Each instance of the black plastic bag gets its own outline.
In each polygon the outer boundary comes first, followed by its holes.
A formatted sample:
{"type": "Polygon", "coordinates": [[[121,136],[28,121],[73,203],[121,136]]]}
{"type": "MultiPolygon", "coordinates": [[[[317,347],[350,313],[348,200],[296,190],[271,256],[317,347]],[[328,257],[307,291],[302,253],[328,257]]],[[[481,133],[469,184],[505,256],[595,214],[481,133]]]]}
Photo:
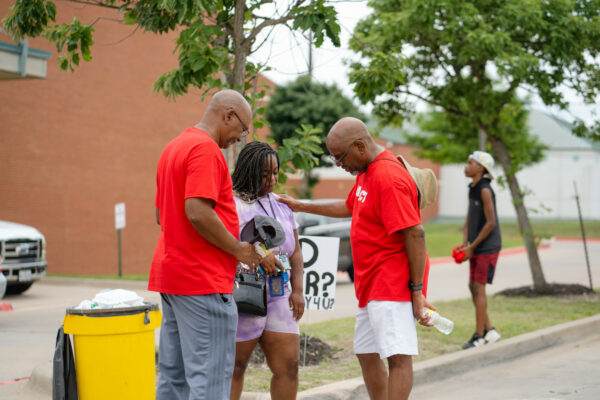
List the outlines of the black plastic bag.
{"type": "Polygon", "coordinates": [[[64,333],[62,324],[57,334],[55,351],[53,361],[53,389],[52,387],[53,400],[78,400],[78,391],[77,387],[75,365],[71,343],[69,335],[64,333]]]}

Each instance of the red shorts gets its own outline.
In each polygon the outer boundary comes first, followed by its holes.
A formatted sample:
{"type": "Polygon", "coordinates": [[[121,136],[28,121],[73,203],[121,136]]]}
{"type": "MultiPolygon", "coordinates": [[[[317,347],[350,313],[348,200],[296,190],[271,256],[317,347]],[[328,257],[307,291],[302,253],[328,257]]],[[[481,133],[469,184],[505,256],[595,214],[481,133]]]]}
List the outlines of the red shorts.
{"type": "Polygon", "coordinates": [[[499,254],[499,252],[489,254],[475,254],[469,259],[470,263],[470,281],[484,284],[486,283],[491,284],[493,280],[494,275],[499,254]]]}

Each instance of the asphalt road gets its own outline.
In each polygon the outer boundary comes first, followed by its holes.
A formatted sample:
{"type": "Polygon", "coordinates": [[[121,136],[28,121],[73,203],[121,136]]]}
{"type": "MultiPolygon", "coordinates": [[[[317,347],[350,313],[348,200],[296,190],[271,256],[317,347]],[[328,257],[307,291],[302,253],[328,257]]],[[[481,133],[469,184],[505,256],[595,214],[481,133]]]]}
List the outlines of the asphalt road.
{"type": "Polygon", "coordinates": [[[440,381],[415,387],[411,396],[411,400],[457,400],[474,399],[497,400],[600,400],[600,333],[577,342],[552,347],[506,362],[490,366],[440,381]]]}
{"type": "MultiPolygon", "coordinates": [[[[32,288],[22,295],[6,297],[3,301],[10,301],[15,311],[0,312],[0,398],[7,398],[4,394],[15,384],[7,383],[17,379],[29,377],[34,367],[52,359],[56,334],[64,316],[66,308],[77,304],[84,299],[91,299],[102,288],[121,288],[134,290],[148,301],[159,302],[159,295],[146,291],[144,282],[135,282],[47,278],[34,284],[32,288]]],[[[552,282],[589,284],[582,242],[559,242],[539,251],[547,281],[552,282]]],[[[468,297],[467,282],[469,269],[464,265],[443,262],[432,264],[430,276],[429,300],[433,302],[468,297]]],[[[494,284],[489,287],[489,293],[494,293],[504,289],[531,284],[531,276],[525,252],[500,257],[494,284]]],[[[353,287],[345,274],[338,275],[336,290],[336,305],[334,311],[312,311],[304,315],[302,323],[309,323],[355,315],[356,303],[353,287]]],[[[600,242],[588,243],[592,265],[592,280],[600,287],[600,242]]]]}

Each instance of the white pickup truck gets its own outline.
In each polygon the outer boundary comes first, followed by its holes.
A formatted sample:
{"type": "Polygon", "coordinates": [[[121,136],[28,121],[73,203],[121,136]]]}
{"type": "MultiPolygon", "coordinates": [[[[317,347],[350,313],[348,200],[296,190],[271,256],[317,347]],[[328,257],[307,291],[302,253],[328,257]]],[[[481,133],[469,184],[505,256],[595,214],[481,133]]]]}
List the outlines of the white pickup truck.
{"type": "Polygon", "coordinates": [[[36,229],[30,226],[4,221],[0,221],[0,268],[6,280],[7,285],[6,294],[18,294],[23,292],[30,288],[33,283],[45,276],[47,267],[46,254],[46,242],[44,236],[36,229]]]}

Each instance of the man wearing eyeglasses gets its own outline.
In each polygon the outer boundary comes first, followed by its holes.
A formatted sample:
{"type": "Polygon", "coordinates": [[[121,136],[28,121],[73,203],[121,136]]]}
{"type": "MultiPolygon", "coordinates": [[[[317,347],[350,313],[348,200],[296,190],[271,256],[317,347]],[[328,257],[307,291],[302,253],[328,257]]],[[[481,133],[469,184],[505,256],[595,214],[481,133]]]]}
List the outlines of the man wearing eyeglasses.
{"type": "Polygon", "coordinates": [[[161,293],[163,318],[160,338],[159,363],[160,375],[157,390],[157,399],[189,399],[224,400],[229,398],[235,355],[235,337],[237,322],[237,308],[233,300],[232,291],[237,260],[256,269],[261,259],[251,244],[238,241],[239,223],[232,191],[232,183],[226,161],[220,149],[228,147],[247,135],[252,113],[250,107],[242,95],[232,90],[223,90],[213,96],[200,122],[184,131],[169,143],[162,152],[157,169],[156,215],[161,231],[150,272],[148,289],[161,293]]]}
{"type": "Polygon", "coordinates": [[[355,329],[354,350],[359,360],[368,393],[371,400],[408,399],[413,382],[412,356],[418,354],[418,347],[415,320],[425,326],[431,326],[429,315],[423,313],[424,306],[434,309],[425,299],[429,266],[424,231],[422,226],[416,185],[404,166],[398,162],[395,156],[374,141],[363,122],[354,118],[342,118],[331,129],[327,137],[326,144],[333,162],[351,174],[357,176],[355,185],[345,201],[323,204],[300,202],[288,196],[281,196],[280,201],[285,203],[294,211],[306,212],[333,217],[352,217],[350,234],[355,274],[355,289],[359,304],[355,329]],[[388,360],[388,369],[384,363],[384,359],[388,360]]]}

